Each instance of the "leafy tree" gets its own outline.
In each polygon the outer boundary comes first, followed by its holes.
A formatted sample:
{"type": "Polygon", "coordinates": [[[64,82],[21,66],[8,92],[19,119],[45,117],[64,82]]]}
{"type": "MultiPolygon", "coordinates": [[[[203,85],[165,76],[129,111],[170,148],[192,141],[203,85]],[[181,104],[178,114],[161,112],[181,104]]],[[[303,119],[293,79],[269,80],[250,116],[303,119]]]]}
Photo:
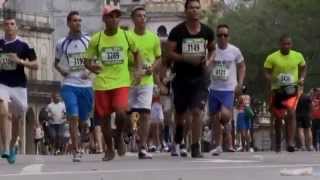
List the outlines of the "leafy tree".
{"type": "MultiPolygon", "coordinates": [[[[266,85],[263,73],[263,64],[268,54],[278,49],[279,38],[282,34],[286,33],[291,35],[293,39],[295,49],[303,53],[308,65],[308,76],[306,80],[306,90],[311,87],[320,86],[320,72],[316,69],[319,67],[320,53],[320,0],[255,0],[249,6],[244,3],[240,3],[234,8],[219,7],[220,11],[215,9],[205,13],[208,24],[213,27],[220,23],[228,24],[231,28],[231,37],[230,41],[241,49],[245,57],[247,64],[247,75],[246,82],[251,93],[258,97],[263,97],[266,93],[266,85]],[[223,17],[216,16],[223,11],[223,17]]],[[[219,4],[224,6],[224,2],[219,4]]]]}

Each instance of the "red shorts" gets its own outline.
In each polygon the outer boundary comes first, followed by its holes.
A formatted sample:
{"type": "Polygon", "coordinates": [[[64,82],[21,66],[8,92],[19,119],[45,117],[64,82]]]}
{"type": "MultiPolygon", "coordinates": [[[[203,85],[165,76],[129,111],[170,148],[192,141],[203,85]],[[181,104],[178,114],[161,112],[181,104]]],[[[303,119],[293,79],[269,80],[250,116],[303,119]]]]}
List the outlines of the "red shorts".
{"type": "Polygon", "coordinates": [[[277,119],[283,119],[287,110],[295,110],[297,106],[299,99],[300,96],[298,95],[296,96],[294,96],[282,101],[281,102],[282,106],[283,104],[283,108],[276,108],[274,104],[275,100],[275,98],[273,95],[271,98],[271,110],[274,115],[277,119]]]}
{"type": "Polygon", "coordinates": [[[123,88],[112,89],[114,90],[99,91],[95,91],[95,113],[98,117],[99,118],[105,118],[113,112],[120,110],[127,110],[128,108],[128,98],[129,88],[127,87],[121,87],[123,88]]]}

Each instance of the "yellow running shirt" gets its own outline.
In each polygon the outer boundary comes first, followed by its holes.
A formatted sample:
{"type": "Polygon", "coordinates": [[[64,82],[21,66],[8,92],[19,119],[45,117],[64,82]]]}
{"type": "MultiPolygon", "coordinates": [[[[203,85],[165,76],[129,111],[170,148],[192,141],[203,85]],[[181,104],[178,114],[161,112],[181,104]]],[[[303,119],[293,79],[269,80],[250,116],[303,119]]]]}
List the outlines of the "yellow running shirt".
{"type": "Polygon", "coordinates": [[[305,65],[305,61],[303,55],[297,51],[291,50],[290,51],[288,55],[283,55],[279,50],[275,52],[268,56],[264,64],[264,68],[268,69],[272,69],[272,80],[271,84],[272,86],[272,90],[277,89],[282,85],[297,84],[298,80],[299,67],[305,65]]]}
{"type": "MultiPolygon", "coordinates": [[[[143,65],[145,67],[150,66],[155,63],[156,58],[161,56],[161,51],[160,40],[158,36],[152,32],[148,30],[147,29],[143,35],[139,35],[132,31],[130,31],[130,33],[137,46],[139,49],[140,55],[142,59],[143,65]]],[[[152,85],[154,84],[153,75],[147,75],[142,78],[140,85],[152,85]]],[[[129,57],[129,62],[133,62],[132,58],[134,57],[131,54],[129,57]]]]}
{"type": "Polygon", "coordinates": [[[97,33],[93,35],[89,43],[88,49],[86,50],[85,57],[87,59],[92,59],[97,57],[99,63],[103,65],[102,71],[96,75],[93,85],[94,90],[110,90],[123,87],[129,87],[131,83],[130,81],[128,65],[128,55],[129,49],[133,52],[137,52],[137,47],[130,34],[119,28],[116,34],[111,36],[106,35],[103,31],[97,33]]]}

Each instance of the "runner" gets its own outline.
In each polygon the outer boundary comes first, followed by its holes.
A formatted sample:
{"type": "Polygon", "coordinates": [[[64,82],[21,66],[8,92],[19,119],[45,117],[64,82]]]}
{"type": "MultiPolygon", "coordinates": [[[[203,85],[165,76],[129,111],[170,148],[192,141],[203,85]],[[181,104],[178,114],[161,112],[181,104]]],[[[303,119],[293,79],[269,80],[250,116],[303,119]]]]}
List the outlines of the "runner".
{"type": "MultiPolygon", "coordinates": [[[[216,148],[211,151],[211,155],[218,155],[223,152],[222,145],[223,139],[222,141],[223,128],[228,129],[232,129],[230,121],[231,121],[233,114],[234,103],[235,93],[240,94],[245,75],[246,68],[245,64],[244,59],[240,50],[235,46],[229,43],[229,36],[230,30],[229,26],[225,24],[222,24],[217,26],[217,38],[216,55],[212,64],[213,67],[211,77],[211,84],[209,90],[209,100],[208,104],[214,135],[215,140],[216,148]]],[[[227,130],[227,138],[229,138],[227,146],[228,151],[234,152],[232,143],[231,130],[227,130]]]]}
{"type": "Polygon", "coordinates": [[[38,64],[36,60],[36,55],[34,50],[25,42],[21,38],[17,36],[17,27],[16,20],[11,17],[7,17],[3,20],[4,38],[0,40],[0,133],[2,140],[2,148],[3,146],[2,158],[6,158],[9,163],[11,164],[15,163],[17,150],[16,149],[15,144],[19,135],[20,130],[19,121],[24,120],[24,115],[28,107],[27,100],[27,90],[26,86],[27,80],[24,70],[25,67],[29,69],[36,70],[38,69],[38,64]]]}
{"type": "Polygon", "coordinates": [[[64,78],[62,84],[61,94],[66,106],[67,118],[70,123],[70,132],[73,149],[73,162],[81,162],[81,157],[79,141],[80,142],[78,135],[79,133],[79,125],[81,130],[84,130],[86,126],[85,122],[88,120],[90,112],[92,111],[93,99],[92,83],[89,77],[89,72],[86,71],[84,64],[84,53],[88,47],[89,37],[81,32],[81,18],[79,12],[75,11],[71,11],[67,17],[67,23],[69,30],[69,34],[65,37],[59,40],[56,46],[56,54],[55,67],[64,78]]]}
{"type": "Polygon", "coordinates": [[[147,29],[146,28],[146,12],[144,6],[137,6],[132,10],[131,17],[134,24],[134,28],[132,32],[131,31],[133,39],[141,51],[141,55],[143,62],[143,67],[147,74],[144,76],[139,84],[135,84],[131,87],[129,95],[129,105],[132,112],[138,112],[140,115],[138,131],[139,139],[139,150],[138,157],[141,159],[151,159],[152,155],[146,152],[146,147],[149,131],[150,117],[150,113],[153,94],[153,90],[154,82],[153,76],[155,75],[156,79],[159,79],[158,73],[154,74],[153,72],[159,69],[161,53],[160,40],[157,35],[147,29]]]}
{"type": "Polygon", "coordinates": [[[293,45],[291,37],[287,35],[283,35],[279,40],[280,50],[273,53],[268,56],[264,64],[265,71],[265,75],[267,79],[270,86],[271,93],[271,100],[270,104],[271,108],[271,112],[275,119],[276,145],[275,149],[277,153],[281,151],[281,135],[283,120],[285,120],[286,129],[287,135],[287,152],[294,152],[295,150],[294,144],[296,127],[296,119],[295,112],[299,97],[298,96],[298,86],[303,86],[306,73],[306,64],[303,55],[300,53],[291,49],[293,45]]]}
{"type": "Polygon", "coordinates": [[[118,7],[111,5],[104,6],[102,14],[105,25],[105,30],[97,33],[92,37],[87,50],[85,63],[87,68],[97,76],[94,81],[95,99],[95,114],[97,115],[97,119],[101,120],[104,137],[107,147],[103,161],[108,161],[113,159],[115,155],[113,146],[110,116],[112,112],[116,112],[116,125],[117,129],[115,137],[115,143],[117,147],[117,152],[119,156],[123,156],[125,153],[125,145],[123,139],[123,127],[128,119],[126,112],[128,109],[128,95],[130,84],[130,78],[128,64],[128,57],[129,51],[132,52],[134,63],[134,77],[136,82],[139,83],[143,74],[141,66],[141,60],[138,53],[137,46],[134,41],[131,34],[119,28],[119,24],[121,13],[120,9],[118,7]],[[97,63],[92,62],[95,57],[97,57],[97,63]]]}
{"type": "Polygon", "coordinates": [[[201,137],[201,131],[202,127],[201,123],[201,113],[206,101],[209,81],[209,77],[206,70],[208,59],[212,59],[214,48],[214,33],[209,27],[201,23],[200,20],[201,8],[199,0],[187,0],[185,4],[185,9],[186,21],[179,24],[172,29],[168,38],[168,51],[169,59],[173,61],[174,65],[173,70],[176,75],[172,83],[173,89],[175,110],[176,112],[175,116],[176,124],[175,138],[176,148],[172,148],[172,155],[176,155],[177,148],[180,148],[180,156],[187,156],[186,146],[182,142],[185,129],[185,122],[188,111],[192,114],[192,133],[191,156],[195,158],[202,157],[200,150],[199,144],[201,137]]]}

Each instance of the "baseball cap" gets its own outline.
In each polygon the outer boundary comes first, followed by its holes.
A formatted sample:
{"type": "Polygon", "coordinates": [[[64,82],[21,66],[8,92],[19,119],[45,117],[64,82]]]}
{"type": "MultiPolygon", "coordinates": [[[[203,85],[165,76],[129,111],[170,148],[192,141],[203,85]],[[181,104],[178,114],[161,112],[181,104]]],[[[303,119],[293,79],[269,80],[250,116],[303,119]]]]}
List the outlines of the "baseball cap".
{"type": "Polygon", "coordinates": [[[117,12],[121,15],[122,12],[121,11],[119,7],[118,6],[110,5],[105,5],[102,10],[102,16],[107,15],[108,15],[113,12],[116,11],[117,12]]]}

